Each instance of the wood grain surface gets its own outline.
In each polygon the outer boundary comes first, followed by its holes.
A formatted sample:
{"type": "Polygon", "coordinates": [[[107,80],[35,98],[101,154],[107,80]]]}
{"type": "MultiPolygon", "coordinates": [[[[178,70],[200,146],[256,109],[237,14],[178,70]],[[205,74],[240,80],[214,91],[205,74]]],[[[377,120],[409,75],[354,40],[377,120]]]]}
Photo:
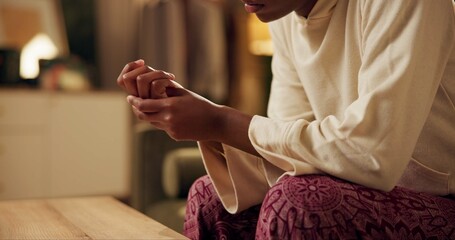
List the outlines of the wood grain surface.
{"type": "Polygon", "coordinates": [[[0,201],[0,239],[187,239],[182,235],[174,231],[111,197],[86,197],[82,198],[66,198],[26,200],[4,201],[0,201]]]}

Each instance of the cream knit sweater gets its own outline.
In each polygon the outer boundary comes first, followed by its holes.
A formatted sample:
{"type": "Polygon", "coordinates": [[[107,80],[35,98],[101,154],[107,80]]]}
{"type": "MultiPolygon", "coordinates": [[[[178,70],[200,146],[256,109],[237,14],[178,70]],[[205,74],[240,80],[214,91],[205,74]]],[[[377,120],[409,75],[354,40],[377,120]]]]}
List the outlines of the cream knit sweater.
{"type": "Polygon", "coordinates": [[[270,24],[274,47],[272,70],[274,75],[268,109],[268,117],[254,116],[249,128],[249,137],[262,159],[223,144],[224,153],[205,143],[199,143],[206,168],[225,207],[231,213],[237,212],[261,202],[268,189],[284,174],[295,175],[318,173],[328,174],[369,187],[387,191],[398,185],[420,191],[443,195],[455,193],[455,30],[455,19],[451,0],[319,0],[307,20],[292,13],[270,24]]]}

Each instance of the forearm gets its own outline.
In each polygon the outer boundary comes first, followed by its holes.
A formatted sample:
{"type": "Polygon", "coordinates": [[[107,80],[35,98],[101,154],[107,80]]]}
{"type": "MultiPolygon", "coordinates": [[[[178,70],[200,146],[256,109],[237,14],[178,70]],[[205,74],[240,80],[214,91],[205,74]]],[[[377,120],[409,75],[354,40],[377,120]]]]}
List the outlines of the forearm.
{"type": "Polygon", "coordinates": [[[252,119],[252,116],[243,113],[235,109],[225,106],[218,106],[216,110],[216,118],[213,130],[214,140],[231,146],[251,154],[258,156],[260,156],[253,146],[248,136],[249,125],[252,119]]]}
{"type": "Polygon", "coordinates": [[[133,110],[137,117],[141,120],[149,122],[158,128],[166,131],[169,136],[176,140],[211,141],[226,144],[238,149],[249,153],[253,155],[259,156],[249,139],[248,134],[249,125],[253,117],[229,107],[215,104],[204,98],[194,93],[183,88],[178,88],[170,87],[165,89],[168,97],[157,99],[144,99],[132,96],[129,96],[127,100],[133,106],[133,110]]]}

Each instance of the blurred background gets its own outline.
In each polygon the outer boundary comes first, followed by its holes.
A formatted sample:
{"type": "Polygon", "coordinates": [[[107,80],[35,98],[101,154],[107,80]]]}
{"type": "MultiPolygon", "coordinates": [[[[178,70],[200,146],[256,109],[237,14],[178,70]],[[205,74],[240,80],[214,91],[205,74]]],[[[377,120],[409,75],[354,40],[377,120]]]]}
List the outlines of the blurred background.
{"type": "MultiPolygon", "coordinates": [[[[174,73],[181,84],[215,102],[228,105],[248,113],[264,115],[271,77],[270,66],[272,51],[267,26],[257,20],[255,16],[246,14],[241,1],[214,0],[0,0],[0,200],[32,198],[98,195],[111,195],[158,219],[163,213],[155,210],[174,211],[181,219],[186,190],[195,177],[204,173],[194,142],[175,142],[149,125],[135,121],[125,100],[126,96],[116,84],[116,78],[126,63],[141,58],[152,67],[174,73]],[[179,205],[151,206],[155,203],[170,203],[169,199],[179,200],[179,205]],[[193,169],[191,174],[185,175],[180,168],[193,169]]],[[[181,221],[164,217],[162,221],[178,230],[181,221]]]]}

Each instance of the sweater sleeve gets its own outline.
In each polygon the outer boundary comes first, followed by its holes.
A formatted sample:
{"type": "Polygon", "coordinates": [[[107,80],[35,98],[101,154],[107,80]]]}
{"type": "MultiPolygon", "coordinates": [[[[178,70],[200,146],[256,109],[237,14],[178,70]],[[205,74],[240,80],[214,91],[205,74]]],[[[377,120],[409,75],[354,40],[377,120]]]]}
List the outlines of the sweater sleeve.
{"type": "Polygon", "coordinates": [[[279,25],[286,24],[286,22],[280,21],[271,23],[269,28],[274,40],[273,43],[274,52],[272,60],[272,72],[273,76],[267,112],[268,117],[285,121],[289,120],[304,119],[311,121],[315,119],[310,103],[305,92],[304,86],[302,85],[296,70],[291,60],[289,53],[289,39],[284,38],[286,34],[287,28],[279,25]]]}
{"type": "Polygon", "coordinates": [[[236,213],[255,205],[260,204],[269,188],[265,177],[261,158],[252,155],[227,145],[215,142],[198,142],[199,147],[201,152],[205,168],[212,181],[214,187],[225,209],[230,213],[236,213]]]}
{"type": "MultiPolygon", "coordinates": [[[[449,57],[454,41],[454,29],[452,5],[450,1],[415,1],[411,0],[393,1],[376,1],[366,0],[361,2],[361,25],[359,30],[361,37],[361,65],[358,75],[358,98],[347,107],[341,119],[331,115],[319,120],[302,119],[273,119],[255,116],[250,124],[249,135],[256,150],[271,164],[291,175],[296,175],[312,173],[316,169],[341,178],[376,189],[389,190],[395,186],[411,157],[416,142],[428,114],[449,57]]],[[[276,37],[277,44],[287,44],[276,37]]]]}

